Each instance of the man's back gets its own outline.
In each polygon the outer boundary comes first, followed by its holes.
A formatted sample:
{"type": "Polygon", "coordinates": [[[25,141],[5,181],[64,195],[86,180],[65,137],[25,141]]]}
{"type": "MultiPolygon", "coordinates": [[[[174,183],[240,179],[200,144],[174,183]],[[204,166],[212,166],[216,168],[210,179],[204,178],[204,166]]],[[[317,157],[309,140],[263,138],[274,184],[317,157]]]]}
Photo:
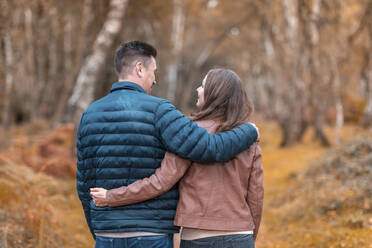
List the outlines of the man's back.
{"type": "MultiPolygon", "coordinates": [[[[103,98],[95,102],[85,111],[80,125],[78,137],[79,158],[78,165],[78,189],[80,198],[87,198],[86,192],[92,187],[114,188],[129,184],[137,180],[152,175],[160,165],[165,153],[165,149],[159,138],[155,125],[156,116],[155,112],[162,99],[147,95],[140,86],[129,82],[119,82],[114,85],[111,93],[103,98]]],[[[176,232],[178,229],[172,225],[179,192],[174,188],[165,194],[155,199],[138,204],[113,209],[96,207],[93,202],[89,202],[90,206],[91,223],[95,232],[121,232],[144,231],[163,233],[176,232]]]]}

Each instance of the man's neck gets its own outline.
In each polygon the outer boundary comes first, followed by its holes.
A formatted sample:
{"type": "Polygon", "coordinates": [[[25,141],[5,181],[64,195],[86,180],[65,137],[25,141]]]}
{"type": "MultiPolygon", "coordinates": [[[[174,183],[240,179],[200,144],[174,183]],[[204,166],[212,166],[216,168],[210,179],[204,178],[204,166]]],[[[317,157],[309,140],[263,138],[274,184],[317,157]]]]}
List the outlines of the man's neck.
{"type": "Polygon", "coordinates": [[[127,81],[137,84],[143,88],[145,88],[143,84],[138,79],[131,77],[120,77],[119,76],[118,81],[127,81]]]}

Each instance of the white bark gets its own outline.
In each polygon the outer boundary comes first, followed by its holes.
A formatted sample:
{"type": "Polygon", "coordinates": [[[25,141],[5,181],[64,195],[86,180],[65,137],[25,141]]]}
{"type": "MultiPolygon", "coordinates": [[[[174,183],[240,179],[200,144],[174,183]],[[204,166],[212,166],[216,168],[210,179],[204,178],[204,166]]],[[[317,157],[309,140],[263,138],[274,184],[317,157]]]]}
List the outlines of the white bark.
{"type": "Polygon", "coordinates": [[[340,133],[344,123],[344,114],[342,100],[342,90],[340,74],[336,61],[336,59],[333,54],[330,54],[331,66],[332,73],[334,77],[334,81],[333,84],[336,103],[336,117],[335,130],[335,134],[334,141],[336,145],[339,144],[340,140],[340,133]]]}
{"type": "Polygon", "coordinates": [[[366,127],[371,127],[372,125],[372,53],[371,51],[369,56],[371,56],[369,62],[369,67],[367,68],[366,79],[366,83],[368,88],[367,97],[367,104],[364,111],[363,124],[366,127]]]}
{"type": "Polygon", "coordinates": [[[9,121],[10,99],[10,94],[13,83],[13,72],[12,68],[13,62],[13,52],[10,35],[6,33],[3,38],[4,45],[5,49],[5,89],[3,103],[4,108],[3,109],[2,121],[3,127],[6,130],[9,126],[9,121]]]}
{"type": "Polygon", "coordinates": [[[179,62],[180,56],[183,46],[183,40],[185,25],[185,16],[184,11],[181,0],[173,0],[174,9],[173,22],[171,37],[172,43],[173,45],[171,53],[171,59],[167,68],[167,79],[168,85],[167,98],[172,102],[175,98],[176,89],[178,78],[179,62]]]}
{"type": "Polygon", "coordinates": [[[312,43],[314,44],[318,44],[319,40],[319,33],[315,22],[318,20],[320,13],[321,0],[314,0],[313,5],[312,20],[311,25],[312,43]]]}
{"type": "Polygon", "coordinates": [[[335,143],[337,146],[340,142],[340,133],[344,123],[343,105],[340,98],[338,98],[336,104],[336,118],[335,135],[335,143]]]}
{"type": "MultiPolygon", "coordinates": [[[[35,82],[36,70],[34,61],[35,57],[34,47],[33,45],[34,37],[32,25],[33,19],[32,9],[27,8],[24,13],[25,17],[25,29],[26,45],[27,47],[25,48],[27,56],[26,59],[27,70],[26,71],[27,75],[27,80],[25,80],[24,88],[23,89],[26,96],[30,97],[31,103],[32,103],[36,102],[35,97],[37,95],[32,92],[35,91],[35,82]]],[[[32,108],[34,108],[33,104],[29,104],[26,108],[28,112],[32,115],[33,111],[36,111],[32,108]]]]}
{"type": "Polygon", "coordinates": [[[58,45],[57,47],[58,39],[58,27],[59,29],[58,22],[58,16],[56,8],[52,8],[50,12],[50,16],[49,17],[51,22],[49,27],[50,35],[50,39],[48,43],[49,49],[48,57],[49,69],[48,67],[47,81],[45,93],[43,97],[42,104],[43,102],[44,106],[51,107],[50,105],[55,99],[56,94],[54,93],[55,87],[55,80],[57,75],[58,65],[58,45]]]}
{"type": "MultiPolygon", "coordinates": [[[[13,60],[14,62],[12,43],[11,38],[9,34],[9,30],[5,30],[3,38],[4,48],[4,55],[5,59],[4,63],[5,67],[4,69],[5,77],[5,89],[3,101],[3,102],[2,125],[4,130],[8,129],[10,122],[9,118],[10,112],[10,95],[12,87],[14,81],[13,76],[13,60]]],[[[1,15],[5,18],[6,15],[9,10],[8,4],[6,0],[1,1],[1,7],[2,11],[1,15]]]]}
{"type": "Polygon", "coordinates": [[[368,127],[372,125],[372,93],[370,93],[369,96],[367,103],[367,105],[364,112],[364,124],[367,128],[368,127]]]}
{"type": "Polygon", "coordinates": [[[101,31],[99,33],[94,43],[92,53],[86,59],[82,66],[77,78],[76,84],[74,88],[73,93],[69,100],[69,105],[77,107],[73,117],[80,116],[93,100],[94,89],[95,81],[99,74],[103,64],[115,38],[118,34],[122,25],[122,19],[124,15],[128,0],[111,0],[110,5],[110,11],[101,31]]]}
{"type": "Polygon", "coordinates": [[[284,17],[288,26],[285,30],[285,39],[288,43],[283,46],[289,57],[287,66],[291,69],[289,71],[287,68],[287,77],[285,80],[289,82],[294,84],[297,82],[296,73],[297,71],[295,70],[299,55],[299,45],[298,40],[299,25],[298,20],[299,22],[298,11],[298,0],[284,0],[283,4],[285,5],[283,7],[284,17]]]}
{"type": "Polygon", "coordinates": [[[173,45],[173,49],[175,53],[180,53],[183,47],[183,37],[185,25],[185,15],[183,6],[181,0],[173,0],[174,6],[173,27],[172,37],[173,45]]]}
{"type": "Polygon", "coordinates": [[[201,53],[196,60],[196,66],[199,67],[205,63],[211,54],[212,52],[212,48],[210,47],[208,47],[204,49],[201,53]]]}
{"type": "Polygon", "coordinates": [[[341,96],[342,96],[341,92],[342,92],[341,82],[340,75],[335,59],[331,53],[331,68],[333,72],[334,78],[334,89],[336,101],[336,117],[335,134],[334,141],[337,146],[340,142],[340,133],[344,123],[344,114],[342,100],[341,96]]]}
{"type": "Polygon", "coordinates": [[[167,72],[166,77],[168,84],[167,94],[167,98],[169,101],[173,102],[175,98],[176,87],[178,78],[178,62],[176,61],[172,61],[167,67],[167,72]]]}
{"type": "MultiPolygon", "coordinates": [[[[65,57],[64,67],[64,71],[66,75],[64,79],[64,83],[65,87],[63,88],[69,87],[69,79],[71,78],[71,74],[73,74],[73,58],[72,54],[73,50],[73,46],[75,46],[73,38],[74,34],[73,33],[73,29],[71,21],[67,20],[67,22],[65,26],[64,27],[64,40],[63,45],[65,57]]],[[[78,84],[80,83],[81,89],[94,87],[94,78],[87,78],[87,81],[77,81],[77,85],[78,84]],[[81,85],[83,84],[87,85],[85,86],[81,85]]],[[[88,102],[89,100],[88,106],[91,100],[92,102],[93,95],[86,95],[88,102]]],[[[61,93],[62,93],[62,97],[65,90],[64,88],[61,93]]],[[[69,15],[67,15],[68,19],[69,15]]],[[[82,73],[82,71],[79,72],[82,73]]],[[[76,92],[79,93],[81,92],[76,92]]]]}
{"type": "MultiPolygon", "coordinates": [[[[372,125],[372,45],[371,46],[370,44],[369,50],[368,59],[368,63],[366,67],[366,74],[365,72],[366,78],[366,85],[368,89],[367,98],[367,105],[364,112],[363,123],[364,127],[371,127],[372,125]]],[[[372,44],[372,23],[370,21],[369,24],[368,29],[369,35],[369,39],[370,43],[371,45],[372,44]]],[[[369,7],[372,7],[372,0],[370,0],[368,4],[369,7]]],[[[372,15],[372,10],[369,15],[370,18],[372,15]]]]}
{"type": "Polygon", "coordinates": [[[284,0],[284,12],[287,23],[288,23],[287,36],[291,44],[294,45],[297,38],[298,27],[297,8],[297,0],[284,0]]]}
{"type": "Polygon", "coordinates": [[[45,12],[37,21],[38,27],[37,37],[37,41],[35,45],[36,49],[36,69],[37,71],[33,95],[32,100],[32,112],[31,112],[33,120],[39,118],[41,110],[42,105],[40,99],[42,97],[43,89],[46,85],[46,73],[45,71],[46,67],[46,63],[47,53],[45,48],[48,41],[47,20],[45,12]]]}
{"type": "MultiPolygon", "coordinates": [[[[75,59],[72,63],[73,65],[66,77],[65,83],[65,87],[63,87],[60,97],[56,106],[56,109],[53,118],[53,124],[54,126],[63,120],[65,107],[69,98],[71,92],[74,85],[75,79],[79,72],[82,62],[87,29],[93,18],[92,10],[91,6],[93,0],[85,0],[83,4],[82,17],[82,21],[80,24],[79,36],[77,40],[77,44],[74,45],[75,49],[75,59]]],[[[70,38],[71,44],[73,44],[72,35],[65,34],[70,38]]],[[[67,39],[65,36],[65,40],[67,39]]]]}
{"type": "Polygon", "coordinates": [[[270,60],[270,63],[274,63],[272,62],[274,61],[276,56],[272,41],[269,34],[267,30],[266,30],[262,32],[264,32],[264,43],[265,51],[267,56],[270,60]]]}

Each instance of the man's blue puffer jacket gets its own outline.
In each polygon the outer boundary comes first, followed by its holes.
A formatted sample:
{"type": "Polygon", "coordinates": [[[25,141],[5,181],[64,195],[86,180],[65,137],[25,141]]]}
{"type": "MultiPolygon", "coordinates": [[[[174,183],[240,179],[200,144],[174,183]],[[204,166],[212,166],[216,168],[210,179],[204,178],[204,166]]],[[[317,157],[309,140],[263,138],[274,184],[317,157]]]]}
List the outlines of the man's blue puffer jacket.
{"type": "Polygon", "coordinates": [[[144,231],[159,233],[173,233],[178,232],[178,228],[173,225],[174,216],[178,199],[178,191],[176,186],[166,193],[156,198],[141,203],[114,208],[106,207],[96,207],[90,197],[89,190],[93,187],[99,187],[110,189],[131,184],[136,180],[151,176],[160,165],[166,151],[168,150],[191,160],[205,163],[227,161],[251,145],[257,139],[257,133],[254,127],[247,123],[240,126],[230,131],[218,134],[208,134],[206,130],[200,127],[185,116],[166,100],[147,95],[141,86],[130,82],[118,82],[112,85],[111,93],[90,105],[81,118],[78,132],[77,147],[78,152],[77,173],[77,188],[79,197],[82,203],[88,225],[92,233],[99,232],[121,232],[144,231]]]}

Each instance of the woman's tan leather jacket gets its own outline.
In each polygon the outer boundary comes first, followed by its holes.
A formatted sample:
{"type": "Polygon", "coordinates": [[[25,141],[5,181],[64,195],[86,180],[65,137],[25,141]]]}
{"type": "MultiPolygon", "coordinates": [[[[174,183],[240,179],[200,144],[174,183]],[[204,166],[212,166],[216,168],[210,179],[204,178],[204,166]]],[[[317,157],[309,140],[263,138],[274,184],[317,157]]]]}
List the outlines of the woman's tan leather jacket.
{"type": "MultiPolygon", "coordinates": [[[[202,229],[228,231],[241,231],[254,230],[254,235],[256,239],[262,215],[264,193],[263,180],[263,169],[261,159],[261,150],[258,143],[254,143],[250,148],[244,151],[230,161],[224,163],[202,164],[192,162],[167,151],[161,165],[151,177],[139,180],[128,186],[107,191],[106,199],[110,207],[135,203],[153,198],[169,190],[174,184],[180,180],[179,186],[180,196],[175,218],[174,225],[202,229]]],[[[216,125],[215,121],[201,121],[197,124],[207,129],[209,133],[215,132],[216,125]]]]}

